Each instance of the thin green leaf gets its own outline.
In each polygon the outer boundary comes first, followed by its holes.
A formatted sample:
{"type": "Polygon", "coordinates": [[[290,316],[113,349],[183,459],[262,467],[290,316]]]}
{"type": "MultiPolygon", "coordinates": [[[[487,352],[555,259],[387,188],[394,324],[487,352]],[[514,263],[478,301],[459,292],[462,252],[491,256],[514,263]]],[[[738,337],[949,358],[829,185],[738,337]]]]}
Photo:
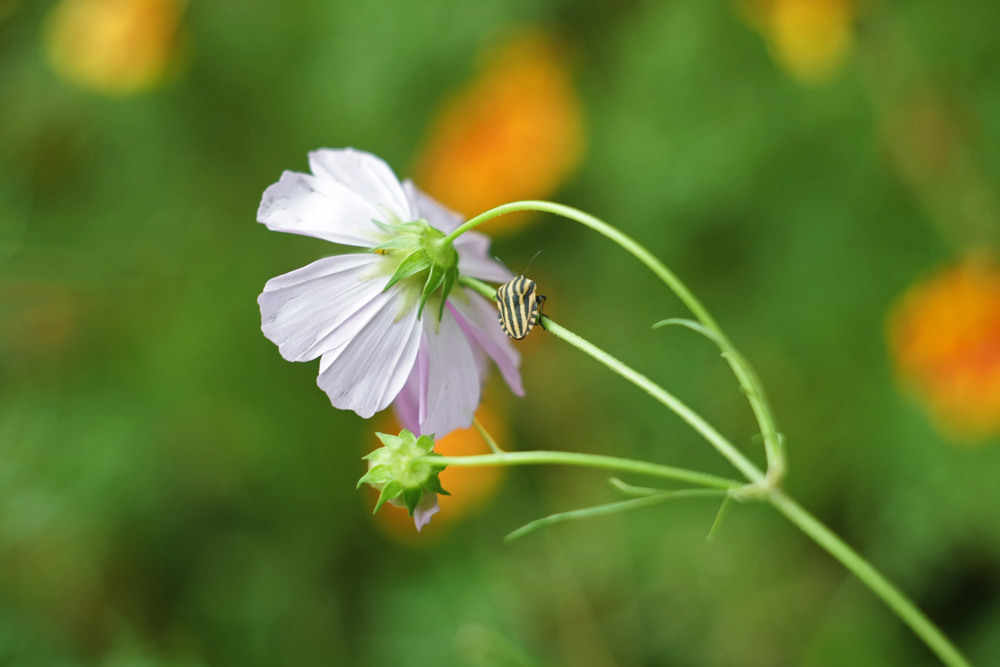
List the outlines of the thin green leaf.
{"type": "Polygon", "coordinates": [[[732,501],[732,495],[727,494],[724,498],[719,510],[708,535],[705,541],[711,541],[727,513],[732,501]]]}
{"type": "Polygon", "coordinates": [[[410,488],[403,491],[403,499],[408,511],[409,515],[412,516],[417,506],[420,502],[423,496],[423,489],[418,487],[419,488],[410,488]]]}
{"type": "Polygon", "coordinates": [[[728,493],[724,490],[704,489],[689,489],[662,493],[655,495],[604,504],[550,515],[533,521],[510,533],[504,538],[504,542],[511,542],[539,529],[558,523],[616,514],[635,509],[651,506],[671,500],[698,497],[716,497],[728,493]]]}
{"type": "Polygon", "coordinates": [[[655,323],[652,328],[656,329],[668,326],[675,325],[683,326],[699,333],[713,341],[725,354],[727,347],[719,337],[713,332],[702,324],[693,320],[682,318],[669,318],[655,323]]]}
{"type": "Polygon", "coordinates": [[[618,491],[626,495],[634,497],[644,497],[656,495],[668,492],[670,491],[666,489],[649,487],[641,487],[629,484],[618,478],[612,477],[608,480],[611,486],[618,491]]]}

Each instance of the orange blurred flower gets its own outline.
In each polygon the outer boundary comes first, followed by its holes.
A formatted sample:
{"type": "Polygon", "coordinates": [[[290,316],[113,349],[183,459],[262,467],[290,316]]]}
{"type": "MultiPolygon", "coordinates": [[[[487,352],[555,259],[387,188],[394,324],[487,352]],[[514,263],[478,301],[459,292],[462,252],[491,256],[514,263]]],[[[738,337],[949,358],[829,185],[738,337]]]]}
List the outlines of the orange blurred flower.
{"type": "MultiPolygon", "coordinates": [[[[434,515],[430,523],[419,533],[415,530],[413,520],[407,513],[406,509],[386,503],[373,517],[379,527],[393,538],[408,542],[418,539],[425,543],[429,536],[440,535],[451,525],[481,508],[496,493],[506,469],[499,467],[486,467],[464,468],[450,467],[441,472],[439,476],[442,487],[452,495],[438,495],[440,511],[434,515]]],[[[445,437],[436,441],[434,451],[444,456],[460,456],[492,453],[475,427],[453,431],[445,437]]],[[[502,448],[507,438],[506,423],[492,408],[482,403],[476,413],[476,418],[502,448]]],[[[375,431],[397,434],[402,428],[390,410],[382,414],[375,431]]],[[[365,507],[372,508],[378,494],[373,488],[366,486],[369,490],[365,507]]]]}
{"type": "MultiPolygon", "coordinates": [[[[445,103],[432,122],[429,137],[416,161],[415,179],[423,189],[449,207],[467,216],[472,216],[500,204],[518,200],[546,198],[563,183],[580,161],[583,145],[582,108],[573,88],[566,53],[553,38],[537,30],[521,32],[488,56],[480,72],[470,86],[445,103]]],[[[488,233],[515,228],[519,217],[506,216],[489,224],[488,233]]]]}
{"type": "Polygon", "coordinates": [[[938,273],[927,280],[912,287],[896,306],[889,319],[889,340],[898,375],[903,382],[912,387],[942,428],[951,434],[977,439],[1000,432],[1000,266],[985,257],[975,257],[938,273]]]}
{"type": "Polygon", "coordinates": [[[817,84],[827,80],[837,73],[844,62],[852,46],[852,23],[854,16],[853,0],[749,0],[750,20],[764,36],[774,60],[795,77],[806,83],[817,84]]]}
{"type": "Polygon", "coordinates": [[[147,89],[162,81],[178,55],[180,21],[183,9],[183,0],[62,0],[49,14],[46,33],[46,48],[53,67],[60,76],[81,86],[107,94],[123,95],[147,89]]]}

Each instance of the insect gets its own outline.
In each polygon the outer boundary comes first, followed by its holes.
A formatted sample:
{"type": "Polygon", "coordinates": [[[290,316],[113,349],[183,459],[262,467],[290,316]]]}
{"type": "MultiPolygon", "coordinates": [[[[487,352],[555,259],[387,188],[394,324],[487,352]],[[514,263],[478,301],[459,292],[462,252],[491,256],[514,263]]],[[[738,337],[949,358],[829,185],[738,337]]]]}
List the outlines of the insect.
{"type": "Polygon", "coordinates": [[[536,323],[541,313],[541,308],[546,298],[544,295],[537,295],[537,284],[523,275],[514,278],[500,287],[496,295],[499,322],[502,329],[509,337],[518,340],[523,339],[530,331],[536,323]]]}

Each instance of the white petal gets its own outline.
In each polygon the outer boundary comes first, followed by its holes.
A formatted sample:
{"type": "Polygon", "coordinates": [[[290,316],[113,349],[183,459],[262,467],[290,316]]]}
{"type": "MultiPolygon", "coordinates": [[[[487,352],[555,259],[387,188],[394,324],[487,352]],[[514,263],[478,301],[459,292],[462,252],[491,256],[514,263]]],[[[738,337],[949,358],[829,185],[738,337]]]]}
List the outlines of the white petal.
{"type": "Polygon", "coordinates": [[[295,271],[270,279],[258,299],[264,334],[277,345],[283,357],[291,361],[306,361],[317,357],[343,344],[344,338],[352,335],[357,325],[347,325],[355,315],[380,294],[388,278],[380,277],[379,264],[385,261],[384,256],[352,254],[321,259],[295,271]]]}
{"type": "Polygon", "coordinates": [[[395,289],[378,295],[346,322],[342,329],[352,328],[352,335],[341,345],[325,353],[321,361],[318,385],[326,391],[333,405],[340,409],[352,409],[365,419],[388,406],[401,390],[412,369],[421,340],[421,329],[414,304],[408,296],[395,289]]]}
{"type": "Polygon", "coordinates": [[[523,396],[524,392],[519,371],[520,356],[509,339],[500,327],[495,306],[482,297],[468,289],[454,291],[448,301],[448,309],[454,309],[460,325],[468,338],[475,341],[496,363],[504,379],[516,395],[523,396]]]}
{"type": "Polygon", "coordinates": [[[458,428],[467,428],[472,424],[473,414],[480,400],[481,381],[473,351],[458,322],[447,308],[439,324],[435,316],[424,315],[424,338],[427,348],[427,365],[425,390],[422,394],[424,407],[421,411],[421,432],[442,437],[458,428]]]}
{"type": "Polygon", "coordinates": [[[321,187],[326,188],[330,179],[346,187],[377,209],[385,208],[392,212],[400,222],[408,222],[416,218],[400,183],[393,171],[383,160],[369,153],[349,148],[336,150],[332,149],[322,149],[309,153],[310,168],[321,182],[321,187]]]}
{"type": "Polygon", "coordinates": [[[486,235],[473,231],[464,233],[455,240],[454,246],[459,255],[459,262],[458,266],[460,274],[484,280],[496,282],[508,282],[514,275],[504,266],[489,256],[490,239],[486,235]]]}
{"type": "Polygon", "coordinates": [[[257,219],[271,230],[307,235],[342,244],[366,247],[372,247],[379,242],[379,231],[371,220],[385,221],[385,214],[342,184],[332,181],[321,183],[318,178],[308,174],[285,171],[279,181],[265,190],[258,210],[257,219]]]}
{"type": "Polygon", "coordinates": [[[407,179],[403,184],[403,188],[412,208],[419,217],[425,219],[433,227],[448,234],[456,228],[465,220],[462,216],[448,209],[415,186],[411,180],[407,179]]]}

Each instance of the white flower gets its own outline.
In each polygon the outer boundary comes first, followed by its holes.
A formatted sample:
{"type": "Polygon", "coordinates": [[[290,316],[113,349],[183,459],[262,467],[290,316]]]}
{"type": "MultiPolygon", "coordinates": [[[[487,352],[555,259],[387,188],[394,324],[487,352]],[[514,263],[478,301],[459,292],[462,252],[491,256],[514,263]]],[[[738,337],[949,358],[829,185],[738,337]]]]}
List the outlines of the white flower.
{"type": "Polygon", "coordinates": [[[509,280],[509,272],[488,257],[489,238],[475,232],[464,233],[454,241],[454,251],[438,242],[461,223],[461,219],[418,190],[411,182],[400,183],[390,168],[375,155],[351,149],[324,149],[309,153],[310,174],[287,172],[264,192],[257,220],[273,230],[300,234],[367,249],[365,253],[328,257],[268,281],[259,299],[264,334],[277,345],[285,360],[307,361],[320,357],[319,384],[336,408],[349,409],[366,418],[395,402],[402,424],[415,433],[443,435],[471,424],[491,357],[514,393],[523,394],[518,368],[519,356],[498,326],[495,308],[484,298],[468,289],[452,285],[457,261],[457,274],[498,282],[509,280]],[[419,252],[426,261],[413,263],[419,252]]]}

